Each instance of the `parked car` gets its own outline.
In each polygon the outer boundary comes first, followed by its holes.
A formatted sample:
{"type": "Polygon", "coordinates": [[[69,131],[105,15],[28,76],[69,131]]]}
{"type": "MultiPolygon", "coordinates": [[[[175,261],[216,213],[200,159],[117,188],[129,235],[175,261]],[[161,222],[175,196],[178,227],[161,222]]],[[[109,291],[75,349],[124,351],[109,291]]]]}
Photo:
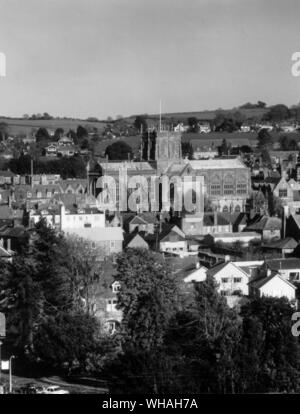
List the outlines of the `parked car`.
{"type": "Polygon", "coordinates": [[[37,394],[37,393],[39,386],[34,383],[27,383],[27,384],[19,389],[19,392],[23,394],[37,394]]]}
{"type": "Polygon", "coordinates": [[[69,394],[69,391],[63,389],[56,385],[51,386],[47,387],[45,391],[43,392],[46,394],[69,394]]]}

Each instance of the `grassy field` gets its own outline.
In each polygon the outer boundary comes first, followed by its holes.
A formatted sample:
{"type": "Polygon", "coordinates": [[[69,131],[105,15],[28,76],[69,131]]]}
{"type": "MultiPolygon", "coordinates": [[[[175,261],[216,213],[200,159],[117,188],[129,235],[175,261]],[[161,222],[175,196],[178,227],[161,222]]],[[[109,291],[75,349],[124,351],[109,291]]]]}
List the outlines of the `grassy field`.
{"type": "Polygon", "coordinates": [[[96,127],[100,133],[104,129],[108,122],[102,121],[93,121],[64,119],[42,120],[28,120],[24,119],[4,118],[0,118],[0,122],[4,122],[8,124],[10,133],[12,135],[16,135],[22,133],[29,134],[34,129],[36,130],[42,127],[53,130],[57,128],[63,128],[66,133],[71,129],[76,130],[79,125],[92,128],[96,127]]]}

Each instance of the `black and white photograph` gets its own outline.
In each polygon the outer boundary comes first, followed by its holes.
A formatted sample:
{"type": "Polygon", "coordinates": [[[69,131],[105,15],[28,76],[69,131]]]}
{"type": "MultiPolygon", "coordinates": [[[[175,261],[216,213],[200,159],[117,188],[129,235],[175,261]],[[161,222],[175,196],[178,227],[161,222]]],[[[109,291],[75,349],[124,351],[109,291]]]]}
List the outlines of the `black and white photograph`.
{"type": "Polygon", "coordinates": [[[202,398],[247,398],[251,396],[300,395],[300,0],[0,0],[0,395],[0,407],[4,400],[68,401],[76,395],[94,395],[97,409],[124,409],[128,411],[163,408],[200,409],[202,398]],[[70,395],[66,397],[31,397],[36,394],[70,395]]]}

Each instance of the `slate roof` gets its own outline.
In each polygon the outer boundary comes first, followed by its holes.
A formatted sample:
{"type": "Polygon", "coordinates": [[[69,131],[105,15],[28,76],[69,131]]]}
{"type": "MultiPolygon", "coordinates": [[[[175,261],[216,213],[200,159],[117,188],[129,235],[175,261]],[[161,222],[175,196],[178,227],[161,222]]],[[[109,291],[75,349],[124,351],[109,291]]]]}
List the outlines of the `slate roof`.
{"type": "Polygon", "coordinates": [[[266,263],[269,268],[277,271],[281,269],[285,270],[294,269],[300,269],[300,259],[298,258],[284,258],[280,259],[276,259],[266,260],[266,263]]]}
{"type": "Polygon", "coordinates": [[[269,276],[254,280],[250,282],[254,287],[258,289],[265,285],[266,284],[275,277],[278,277],[290,286],[295,290],[297,289],[294,285],[284,278],[277,273],[274,273],[270,275],[269,276]]]}
{"type": "Polygon", "coordinates": [[[263,244],[262,247],[278,249],[294,249],[296,248],[298,244],[295,239],[291,237],[287,237],[287,238],[272,242],[273,243],[263,244]]]}
{"type": "MultiPolygon", "coordinates": [[[[206,226],[214,226],[214,214],[212,213],[205,213],[203,217],[203,225],[206,226]]],[[[217,216],[217,224],[218,226],[222,225],[222,226],[231,224],[230,223],[230,221],[225,217],[223,213],[218,213],[217,216]]]]}
{"type": "Polygon", "coordinates": [[[281,220],[277,217],[273,217],[263,216],[255,222],[249,225],[246,229],[246,231],[251,230],[257,231],[272,230],[281,230],[282,224],[281,220]]]}

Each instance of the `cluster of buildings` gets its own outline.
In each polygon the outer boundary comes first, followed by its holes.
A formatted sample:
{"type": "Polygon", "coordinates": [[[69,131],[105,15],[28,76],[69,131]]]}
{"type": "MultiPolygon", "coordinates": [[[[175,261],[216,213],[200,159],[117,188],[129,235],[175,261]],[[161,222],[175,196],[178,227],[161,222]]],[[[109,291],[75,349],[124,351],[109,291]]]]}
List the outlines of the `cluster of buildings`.
{"type": "MultiPolygon", "coordinates": [[[[87,171],[87,178],[63,180],[58,174],[18,176],[8,171],[0,171],[0,257],[9,261],[18,251],[18,243],[41,218],[58,231],[90,241],[105,269],[111,276],[111,284],[95,294],[94,312],[105,324],[110,332],[114,332],[123,315],[117,308],[117,295],[122,286],[114,275],[114,255],[130,248],[150,249],[160,252],[171,263],[174,273],[181,274],[184,287],[212,276],[218,284],[218,289],[232,307],[251,297],[266,295],[287,297],[291,302],[297,304],[300,269],[300,260],[298,254],[300,238],[300,170],[297,163],[297,153],[285,154],[273,153],[274,170],[267,171],[260,161],[249,164],[240,156],[217,157],[214,153],[210,158],[189,160],[181,155],[181,131],[159,131],[155,140],[148,141],[143,138],[141,144],[144,149],[145,159],[138,161],[109,161],[105,159],[92,160],[87,171]],[[122,209],[120,199],[123,184],[119,182],[125,174],[128,180],[142,176],[144,184],[139,185],[139,194],[144,194],[145,198],[137,204],[136,210],[122,209]],[[194,185],[198,178],[201,185],[201,208],[189,211],[184,207],[180,210],[174,209],[177,192],[182,198],[189,193],[197,204],[197,189],[194,185]],[[179,183],[179,187],[169,188],[169,204],[161,204],[164,194],[160,186],[157,197],[153,197],[151,182],[164,177],[179,183]],[[109,176],[117,185],[105,188],[108,196],[115,200],[115,209],[109,209],[103,201],[103,179],[109,176]],[[281,201],[284,214],[269,214],[270,194],[281,201]]],[[[70,149],[71,143],[64,142],[55,145],[70,149]]]]}

